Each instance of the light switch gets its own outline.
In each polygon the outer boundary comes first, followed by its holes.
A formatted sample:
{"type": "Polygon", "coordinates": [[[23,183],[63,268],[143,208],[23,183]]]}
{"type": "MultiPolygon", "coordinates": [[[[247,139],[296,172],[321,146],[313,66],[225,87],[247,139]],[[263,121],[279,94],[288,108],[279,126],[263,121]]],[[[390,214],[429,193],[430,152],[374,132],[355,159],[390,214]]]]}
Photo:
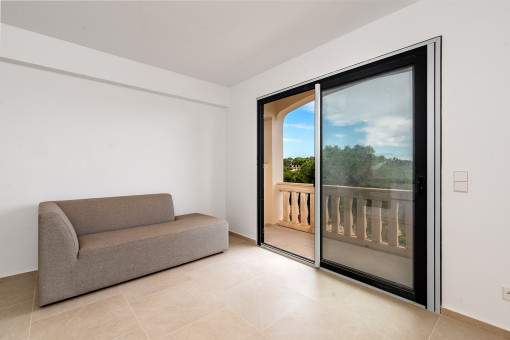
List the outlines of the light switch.
{"type": "Polygon", "coordinates": [[[454,181],[454,191],[457,192],[463,192],[467,193],[468,191],[468,172],[466,171],[454,171],[453,177],[454,181]]]}
{"type": "Polygon", "coordinates": [[[466,171],[454,171],[454,182],[467,182],[468,180],[468,172],[466,171]]]}
{"type": "Polygon", "coordinates": [[[454,191],[457,192],[463,192],[467,193],[468,191],[468,182],[454,182],[454,191]]]}

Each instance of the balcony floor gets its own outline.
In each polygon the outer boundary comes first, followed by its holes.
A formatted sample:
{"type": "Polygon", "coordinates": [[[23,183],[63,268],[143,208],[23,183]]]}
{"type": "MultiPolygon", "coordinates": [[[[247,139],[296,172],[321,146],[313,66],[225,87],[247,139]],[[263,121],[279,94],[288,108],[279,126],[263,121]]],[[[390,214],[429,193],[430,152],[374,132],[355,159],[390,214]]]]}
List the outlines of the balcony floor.
{"type": "Polygon", "coordinates": [[[272,224],[265,224],[264,239],[265,243],[304,257],[313,260],[315,259],[314,252],[315,247],[314,234],[272,224]]]}
{"type": "MultiPolygon", "coordinates": [[[[323,245],[323,254],[326,259],[399,283],[412,288],[413,281],[412,272],[412,259],[390,254],[384,252],[347,243],[333,239],[325,238],[323,245]]],[[[309,259],[314,260],[314,234],[304,232],[272,224],[266,224],[265,228],[264,239],[266,243],[309,259]]]]}

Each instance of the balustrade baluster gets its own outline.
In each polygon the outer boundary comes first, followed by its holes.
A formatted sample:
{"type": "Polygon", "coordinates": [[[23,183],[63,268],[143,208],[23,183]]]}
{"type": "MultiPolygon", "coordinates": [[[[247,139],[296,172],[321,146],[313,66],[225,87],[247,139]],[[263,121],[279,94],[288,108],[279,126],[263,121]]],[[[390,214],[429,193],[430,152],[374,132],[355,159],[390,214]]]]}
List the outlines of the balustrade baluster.
{"type": "Polygon", "coordinates": [[[331,232],[336,234],[338,233],[338,229],[340,222],[340,214],[339,210],[340,196],[338,195],[332,195],[331,200],[331,224],[332,228],[331,232]]]}
{"type": "Polygon", "coordinates": [[[313,227],[315,226],[315,202],[314,193],[311,193],[310,196],[310,226],[313,227]]]}
{"type": "Polygon", "coordinates": [[[326,231],[327,231],[327,227],[329,223],[329,208],[328,210],[329,195],[324,195],[323,210],[324,221],[323,230],[326,231]]]}
{"type": "Polygon", "coordinates": [[[288,222],[289,220],[289,215],[290,211],[289,204],[289,194],[291,194],[287,191],[284,191],[283,194],[283,220],[284,222],[288,222]]]}
{"type": "Polygon", "coordinates": [[[372,228],[372,241],[376,242],[377,243],[381,243],[382,220],[381,215],[382,211],[381,206],[382,208],[382,201],[374,200],[372,200],[371,214],[372,218],[371,224],[372,228]]]}
{"type": "Polygon", "coordinates": [[[353,198],[351,197],[344,197],[344,235],[348,236],[352,236],[353,216],[352,212],[353,198]]]}
{"type": "Polygon", "coordinates": [[[356,231],[356,235],[358,239],[367,239],[366,230],[367,223],[366,218],[366,200],[362,198],[357,198],[357,218],[356,231]]]}
{"type": "Polygon", "coordinates": [[[308,226],[308,194],[302,192],[300,193],[301,201],[300,207],[301,215],[301,224],[304,226],[308,226]]]}
{"type": "Polygon", "coordinates": [[[405,202],[405,214],[406,236],[406,248],[408,249],[412,249],[413,247],[413,227],[414,229],[413,222],[413,206],[411,202],[407,202],[406,204],[405,202]]]}
{"type": "Polygon", "coordinates": [[[397,201],[390,201],[390,205],[388,217],[388,244],[391,246],[398,246],[398,214],[399,202],[397,201]]]}
{"type": "Polygon", "coordinates": [[[297,192],[292,192],[291,195],[292,195],[291,202],[292,208],[291,206],[292,212],[292,223],[300,224],[299,223],[299,214],[298,197],[299,193],[297,192]]]}

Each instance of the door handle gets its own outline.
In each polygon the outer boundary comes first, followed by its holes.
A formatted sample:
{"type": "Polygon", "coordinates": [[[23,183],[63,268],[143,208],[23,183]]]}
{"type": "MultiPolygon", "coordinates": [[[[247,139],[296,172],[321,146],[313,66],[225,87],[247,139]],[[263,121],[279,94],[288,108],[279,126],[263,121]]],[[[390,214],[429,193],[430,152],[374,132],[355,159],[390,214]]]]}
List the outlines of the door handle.
{"type": "Polygon", "coordinates": [[[424,191],[425,183],[424,183],[425,181],[423,176],[418,176],[417,179],[417,191],[421,193],[422,192],[424,191]]]}

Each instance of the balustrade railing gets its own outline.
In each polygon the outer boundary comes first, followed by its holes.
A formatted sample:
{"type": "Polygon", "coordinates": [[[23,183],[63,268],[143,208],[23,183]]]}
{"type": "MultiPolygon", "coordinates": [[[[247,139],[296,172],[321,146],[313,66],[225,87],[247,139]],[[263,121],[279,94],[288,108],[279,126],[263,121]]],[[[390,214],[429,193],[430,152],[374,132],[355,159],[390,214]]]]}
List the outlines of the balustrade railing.
{"type": "Polygon", "coordinates": [[[280,183],[275,186],[279,191],[283,192],[283,219],[277,222],[280,225],[304,231],[314,233],[315,229],[315,207],[314,188],[312,184],[296,183],[280,183]]]}
{"type": "Polygon", "coordinates": [[[327,223],[323,229],[323,236],[406,257],[410,257],[412,253],[412,238],[413,230],[412,191],[407,190],[355,187],[324,185],[323,190],[322,210],[324,219],[327,223]]]}
{"type": "MultiPolygon", "coordinates": [[[[410,257],[412,253],[413,219],[412,190],[406,190],[353,187],[326,185],[322,187],[322,212],[325,225],[322,230],[323,236],[401,256],[410,257]]],[[[294,183],[278,183],[276,188],[283,193],[283,220],[277,221],[279,225],[309,232],[315,232],[314,199],[314,188],[312,184],[294,183]]]]}

